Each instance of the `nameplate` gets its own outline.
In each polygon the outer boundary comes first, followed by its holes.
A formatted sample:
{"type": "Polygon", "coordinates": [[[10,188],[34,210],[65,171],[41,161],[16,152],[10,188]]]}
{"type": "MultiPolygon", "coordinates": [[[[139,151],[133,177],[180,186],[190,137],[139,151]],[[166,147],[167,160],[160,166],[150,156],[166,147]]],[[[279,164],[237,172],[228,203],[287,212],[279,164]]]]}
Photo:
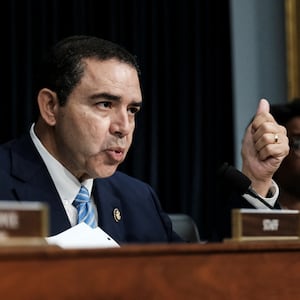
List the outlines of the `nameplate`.
{"type": "Polygon", "coordinates": [[[29,237],[44,237],[48,235],[48,208],[45,203],[37,202],[32,202],[6,201],[0,201],[0,239],[10,238],[29,237]]]}
{"type": "Polygon", "coordinates": [[[232,239],[241,241],[254,240],[266,240],[295,239],[299,239],[300,235],[300,215],[298,210],[277,210],[255,209],[232,209],[232,239]]]}

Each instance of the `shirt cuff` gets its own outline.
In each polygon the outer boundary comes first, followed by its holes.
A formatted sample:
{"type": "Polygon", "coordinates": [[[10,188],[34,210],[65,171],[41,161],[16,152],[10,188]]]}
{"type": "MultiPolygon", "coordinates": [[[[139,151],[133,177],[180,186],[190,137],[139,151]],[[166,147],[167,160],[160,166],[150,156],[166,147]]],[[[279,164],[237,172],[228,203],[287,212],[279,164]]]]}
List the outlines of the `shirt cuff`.
{"type": "MultiPolygon", "coordinates": [[[[274,206],[279,195],[279,188],[275,181],[273,180],[272,180],[270,189],[269,190],[268,195],[271,195],[271,197],[264,197],[260,196],[263,200],[267,202],[270,206],[274,207],[274,206]]],[[[243,194],[242,197],[246,199],[250,204],[256,208],[261,209],[271,209],[263,203],[259,201],[259,200],[247,193],[243,194]]]]}

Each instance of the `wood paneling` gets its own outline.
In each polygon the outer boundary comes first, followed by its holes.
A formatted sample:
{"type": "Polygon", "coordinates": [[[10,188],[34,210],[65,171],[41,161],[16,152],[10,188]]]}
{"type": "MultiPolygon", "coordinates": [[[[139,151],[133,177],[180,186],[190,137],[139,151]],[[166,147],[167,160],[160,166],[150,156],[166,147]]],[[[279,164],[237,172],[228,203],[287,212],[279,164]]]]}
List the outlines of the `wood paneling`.
{"type": "Polygon", "coordinates": [[[300,242],[272,242],[248,242],[243,243],[231,242],[219,244],[155,245],[134,245],[111,249],[71,250],[63,250],[55,247],[43,246],[36,246],[4,247],[0,248],[0,262],[1,278],[0,283],[1,299],[140,299],[272,299],[300,299],[300,242]]]}

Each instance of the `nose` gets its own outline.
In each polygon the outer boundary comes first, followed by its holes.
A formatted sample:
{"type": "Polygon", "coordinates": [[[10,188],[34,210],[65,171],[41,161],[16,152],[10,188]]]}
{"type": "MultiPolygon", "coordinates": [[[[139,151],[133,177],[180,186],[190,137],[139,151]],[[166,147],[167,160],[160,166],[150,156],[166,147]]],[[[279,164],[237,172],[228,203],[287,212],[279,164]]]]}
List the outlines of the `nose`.
{"type": "Polygon", "coordinates": [[[112,134],[120,138],[121,138],[129,134],[134,126],[134,119],[130,118],[130,117],[127,110],[120,110],[114,114],[113,118],[111,121],[111,134],[112,134]]]}

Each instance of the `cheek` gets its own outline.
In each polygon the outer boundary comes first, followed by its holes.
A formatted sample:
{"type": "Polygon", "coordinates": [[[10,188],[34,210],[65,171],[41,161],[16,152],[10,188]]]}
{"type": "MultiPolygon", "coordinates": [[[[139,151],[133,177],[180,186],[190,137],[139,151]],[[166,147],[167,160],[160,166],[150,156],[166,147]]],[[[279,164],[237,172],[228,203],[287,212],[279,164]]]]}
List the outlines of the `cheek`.
{"type": "Polygon", "coordinates": [[[84,147],[89,149],[88,152],[93,153],[98,152],[102,147],[101,145],[104,143],[106,135],[106,131],[105,127],[98,125],[92,124],[94,123],[88,124],[86,122],[85,126],[80,127],[81,133],[80,132],[81,138],[78,135],[77,139],[78,141],[86,145],[84,147]]]}
{"type": "Polygon", "coordinates": [[[98,145],[104,140],[106,135],[107,135],[108,128],[106,124],[102,122],[95,122],[87,121],[83,127],[85,128],[82,133],[86,138],[88,140],[94,144],[98,145]]]}
{"type": "Polygon", "coordinates": [[[103,140],[103,136],[105,136],[106,132],[106,124],[103,120],[95,119],[93,116],[86,113],[80,113],[82,114],[77,113],[77,115],[73,114],[64,120],[65,128],[68,132],[68,136],[73,138],[76,143],[79,144],[81,149],[87,148],[91,147],[99,149],[99,144],[103,140]]]}

